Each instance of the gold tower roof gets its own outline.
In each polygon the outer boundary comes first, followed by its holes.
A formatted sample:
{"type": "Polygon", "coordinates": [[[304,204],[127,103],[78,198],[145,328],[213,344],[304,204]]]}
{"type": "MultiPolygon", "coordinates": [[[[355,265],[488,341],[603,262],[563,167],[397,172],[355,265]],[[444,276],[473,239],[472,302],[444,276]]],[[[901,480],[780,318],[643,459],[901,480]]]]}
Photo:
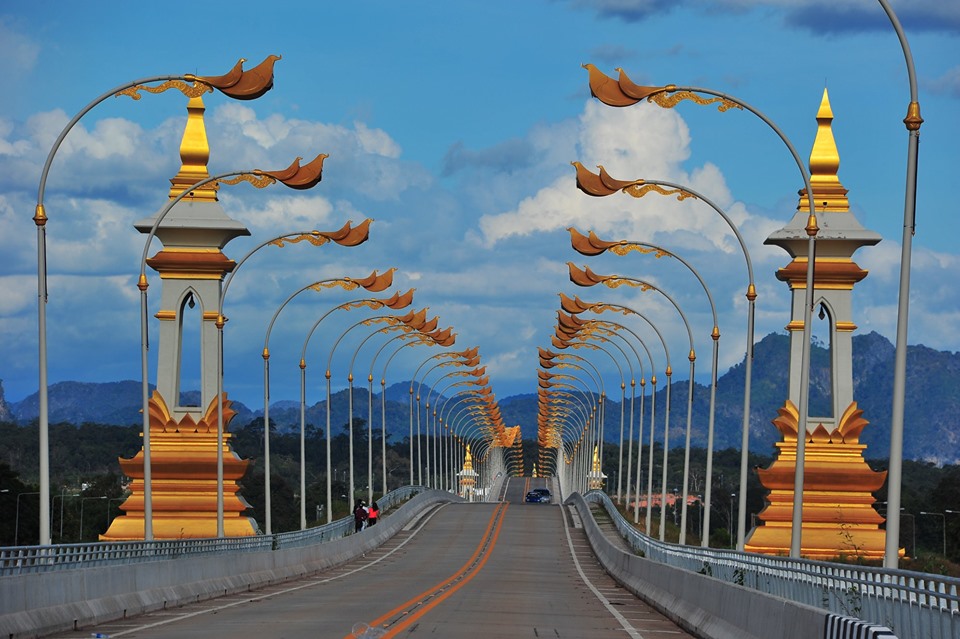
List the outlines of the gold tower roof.
{"type": "MultiPolygon", "coordinates": [[[[825,87],[821,103],[816,116],[818,127],[817,132],[809,160],[810,180],[818,213],[827,211],[836,212],[849,212],[849,203],[846,190],[841,183],[838,176],[840,157],[832,130],[833,114],[829,99],[828,92],[825,87]]],[[[806,208],[806,190],[803,189],[800,198],[800,208],[806,208]]]]}
{"type": "MultiPolygon", "coordinates": [[[[171,187],[168,198],[173,199],[198,182],[210,177],[207,167],[210,151],[204,121],[205,106],[201,96],[190,98],[187,107],[187,121],[180,147],[181,167],[177,175],[171,178],[171,187]]],[[[194,190],[188,197],[196,201],[217,201],[217,186],[212,183],[194,190]]]]}

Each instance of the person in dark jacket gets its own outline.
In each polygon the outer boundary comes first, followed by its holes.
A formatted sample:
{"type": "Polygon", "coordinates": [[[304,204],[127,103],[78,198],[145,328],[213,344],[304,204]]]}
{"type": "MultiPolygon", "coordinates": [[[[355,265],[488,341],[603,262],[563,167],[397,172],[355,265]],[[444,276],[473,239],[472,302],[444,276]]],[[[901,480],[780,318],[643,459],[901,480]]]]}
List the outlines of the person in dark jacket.
{"type": "Polygon", "coordinates": [[[364,502],[359,499],[355,502],[355,507],[353,512],[355,521],[355,532],[359,532],[364,528],[364,524],[368,517],[367,509],[364,506],[364,502]]]}

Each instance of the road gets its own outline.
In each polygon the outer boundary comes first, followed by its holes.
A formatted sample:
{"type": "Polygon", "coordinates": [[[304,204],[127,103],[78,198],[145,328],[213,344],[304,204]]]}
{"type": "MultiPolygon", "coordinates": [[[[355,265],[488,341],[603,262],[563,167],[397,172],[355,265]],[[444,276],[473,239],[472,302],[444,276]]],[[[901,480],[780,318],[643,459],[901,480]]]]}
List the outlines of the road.
{"type": "Polygon", "coordinates": [[[449,504],[430,510],[374,552],[335,569],[254,592],[246,592],[55,636],[59,638],[91,637],[95,632],[112,638],[163,639],[284,639],[372,637],[499,638],[527,637],[683,639],[690,636],[613,581],[598,565],[575,518],[565,506],[523,502],[527,489],[544,485],[545,480],[516,478],[509,482],[503,503],[449,504]]]}

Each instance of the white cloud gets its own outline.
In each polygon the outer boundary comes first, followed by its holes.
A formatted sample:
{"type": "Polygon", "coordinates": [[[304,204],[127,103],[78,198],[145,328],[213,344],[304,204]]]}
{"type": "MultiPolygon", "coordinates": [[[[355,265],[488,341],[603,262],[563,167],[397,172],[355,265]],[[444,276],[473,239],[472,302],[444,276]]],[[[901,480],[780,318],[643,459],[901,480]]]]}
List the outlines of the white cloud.
{"type": "Polygon", "coordinates": [[[11,78],[21,78],[30,74],[35,69],[40,50],[40,46],[26,35],[11,26],[9,19],[0,15],[0,59],[4,60],[0,74],[0,81],[5,86],[9,86],[11,78]]]}

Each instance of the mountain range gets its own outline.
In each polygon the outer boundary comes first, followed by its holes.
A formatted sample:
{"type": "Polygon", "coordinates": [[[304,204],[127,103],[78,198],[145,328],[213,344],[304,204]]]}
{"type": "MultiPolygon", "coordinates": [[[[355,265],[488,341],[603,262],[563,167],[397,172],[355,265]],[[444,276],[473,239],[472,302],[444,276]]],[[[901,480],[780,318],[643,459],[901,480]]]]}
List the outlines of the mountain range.
{"type": "MultiPolygon", "coordinates": [[[[960,353],[942,352],[919,345],[908,347],[905,409],[904,458],[940,464],[960,464],[960,430],[956,422],[960,409],[960,353]]],[[[892,405],[894,346],[886,338],[874,332],[853,337],[854,398],[870,423],[861,436],[867,459],[883,459],[888,456],[892,405]]],[[[126,425],[141,423],[141,384],[138,380],[107,383],[60,382],[49,386],[49,423],[91,423],[126,425]]],[[[786,397],[789,368],[789,335],[773,333],[755,345],[751,400],[750,449],[760,454],[772,454],[780,433],[770,424],[786,397]]],[[[718,378],[715,415],[715,449],[740,448],[745,370],[743,361],[718,378]]],[[[410,435],[410,381],[387,386],[385,408],[389,434],[395,441],[410,435]]],[[[537,395],[531,392],[497,399],[506,425],[520,425],[525,439],[536,439],[537,395]]],[[[814,344],[811,356],[810,414],[825,414],[830,395],[829,349],[814,344]]],[[[670,422],[670,447],[683,446],[686,426],[687,381],[673,380],[670,422]]],[[[28,424],[38,417],[38,394],[34,394],[18,402],[6,402],[0,380],[0,421],[28,424]]],[[[709,410],[709,388],[696,383],[694,392],[692,446],[706,447],[709,410]]],[[[300,429],[300,402],[286,400],[271,405],[270,418],[276,429],[284,431],[300,429]]],[[[605,440],[613,442],[620,440],[620,395],[610,392],[605,400],[605,440]]],[[[346,389],[331,395],[331,428],[336,436],[349,421],[349,393],[346,389]]],[[[237,413],[229,428],[236,430],[262,419],[262,411],[234,402],[237,413]]],[[[326,428],[326,401],[305,407],[307,428],[326,428]]],[[[363,387],[354,387],[354,420],[368,419],[368,391],[363,387]]],[[[657,440],[661,442],[666,391],[662,384],[657,393],[657,440]]],[[[374,394],[373,428],[381,429],[380,394],[374,394]]],[[[631,397],[626,394],[623,413],[629,421],[631,397]]],[[[644,429],[649,429],[649,401],[644,429]]],[[[635,401],[635,414],[639,414],[639,395],[635,401]]],[[[434,406],[443,405],[443,399],[434,401],[434,406]]]]}

